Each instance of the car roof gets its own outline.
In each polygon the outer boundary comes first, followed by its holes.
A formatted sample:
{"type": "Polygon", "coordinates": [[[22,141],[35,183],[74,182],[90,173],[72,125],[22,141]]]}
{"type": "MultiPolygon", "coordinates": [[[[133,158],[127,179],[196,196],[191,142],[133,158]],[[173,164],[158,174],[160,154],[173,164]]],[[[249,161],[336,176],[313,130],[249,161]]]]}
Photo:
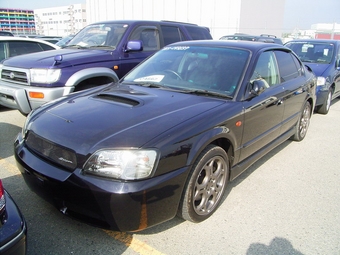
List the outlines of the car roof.
{"type": "Polygon", "coordinates": [[[301,42],[299,43],[307,42],[324,43],[329,43],[340,44],[340,41],[339,40],[331,39],[294,39],[292,40],[291,40],[285,43],[285,45],[289,43],[296,42],[301,42]]]}
{"type": "Polygon", "coordinates": [[[245,41],[239,40],[241,41],[235,40],[197,40],[193,41],[186,41],[178,42],[171,44],[165,47],[178,46],[196,46],[217,47],[230,47],[243,49],[247,49],[253,52],[256,52],[263,49],[283,49],[283,50],[291,52],[291,50],[284,46],[280,44],[272,43],[267,43],[259,41],[245,41]]]}
{"type": "Polygon", "coordinates": [[[230,35],[226,35],[221,37],[220,40],[240,40],[257,41],[261,41],[269,43],[274,43],[283,44],[282,40],[274,35],[267,34],[255,35],[239,33],[235,33],[237,34],[230,35]]]}
{"type": "MultiPolygon", "coordinates": [[[[160,24],[177,24],[187,26],[198,26],[197,24],[191,23],[180,22],[176,21],[162,20],[158,21],[154,20],[109,20],[107,21],[103,21],[92,23],[91,25],[107,23],[118,23],[125,24],[142,23],[160,24]]],[[[202,27],[204,27],[203,25],[202,27]]]]}
{"type": "Polygon", "coordinates": [[[34,38],[19,37],[15,36],[0,36],[0,42],[9,41],[20,41],[33,42],[37,42],[45,44],[55,48],[55,49],[59,49],[60,47],[54,44],[47,41],[34,38]]]}

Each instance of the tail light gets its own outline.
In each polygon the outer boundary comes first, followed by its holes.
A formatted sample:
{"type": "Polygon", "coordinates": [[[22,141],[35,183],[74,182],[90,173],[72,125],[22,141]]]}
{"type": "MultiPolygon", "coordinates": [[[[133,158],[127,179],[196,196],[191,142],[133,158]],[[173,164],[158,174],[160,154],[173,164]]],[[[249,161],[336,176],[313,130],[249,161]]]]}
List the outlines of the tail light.
{"type": "Polygon", "coordinates": [[[1,178],[0,180],[0,213],[2,213],[5,208],[6,201],[5,200],[5,193],[4,189],[1,178]]]}

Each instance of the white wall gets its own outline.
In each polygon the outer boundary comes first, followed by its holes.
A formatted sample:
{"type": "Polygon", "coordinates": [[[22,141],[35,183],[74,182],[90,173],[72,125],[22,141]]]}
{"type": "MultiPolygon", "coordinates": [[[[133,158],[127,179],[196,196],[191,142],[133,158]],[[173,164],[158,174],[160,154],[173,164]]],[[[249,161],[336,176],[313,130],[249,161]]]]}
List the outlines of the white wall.
{"type": "Polygon", "coordinates": [[[239,31],[241,4],[242,0],[161,0],[86,0],[87,10],[87,20],[89,24],[99,21],[109,20],[130,19],[159,20],[169,20],[193,23],[209,27],[214,39],[218,39],[222,36],[228,34],[232,34],[239,31]]]}

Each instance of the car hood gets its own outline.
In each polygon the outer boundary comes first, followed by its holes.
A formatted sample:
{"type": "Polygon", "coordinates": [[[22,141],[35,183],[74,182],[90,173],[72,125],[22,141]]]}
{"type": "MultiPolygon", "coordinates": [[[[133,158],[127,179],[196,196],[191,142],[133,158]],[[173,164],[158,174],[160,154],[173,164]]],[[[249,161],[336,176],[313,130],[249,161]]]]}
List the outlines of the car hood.
{"type": "Polygon", "coordinates": [[[81,94],[77,96],[71,97],[64,101],[49,106],[32,116],[29,126],[32,131],[46,139],[58,144],[66,147],[85,155],[101,148],[124,147],[130,147],[139,148],[152,139],[160,135],[166,131],[187,120],[212,109],[227,102],[224,100],[169,91],[153,88],[147,88],[133,85],[129,86],[123,85],[117,85],[93,94],[87,95],[81,94]]]}
{"type": "MultiPolygon", "coordinates": [[[[316,76],[324,76],[325,71],[330,67],[330,64],[326,64],[312,63],[305,62],[304,64],[308,66],[312,69],[316,76]]],[[[328,76],[327,74],[326,76],[328,76]]]]}
{"type": "Polygon", "coordinates": [[[63,49],[46,51],[40,52],[21,55],[10,58],[4,60],[4,65],[9,66],[28,69],[33,68],[48,68],[54,66],[57,68],[66,68],[71,66],[82,65],[111,61],[115,58],[112,54],[113,50],[97,50],[92,48],[90,49],[63,49]],[[62,60],[55,65],[54,57],[62,55],[62,60]]]}

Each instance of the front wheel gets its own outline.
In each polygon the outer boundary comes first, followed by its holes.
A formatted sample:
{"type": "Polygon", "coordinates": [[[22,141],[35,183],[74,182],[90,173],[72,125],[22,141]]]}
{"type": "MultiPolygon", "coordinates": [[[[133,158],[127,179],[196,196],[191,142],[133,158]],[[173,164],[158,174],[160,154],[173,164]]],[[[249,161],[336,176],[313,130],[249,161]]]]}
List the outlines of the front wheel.
{"type": "Polygon", "coordinates": [[[293,137],[292,136],[292,140],[297,141],[302,141],[305,137],[309,126],[311,115],[311,106],[309,102],[307,101],[305,104],[295,128],[295,133],[293,137]]]}
{"type": "Polygon", "coordinates": [[[189,175],[181,201],[178,213],[179,216],[186,220],[194,222],[200,222],[211,216],[217,208],[221,201],[226,188],[229,177],[229,162],[227,153],[220,147],[212,145],[210,145],[203,151],[195,162],[189,175]]]}

